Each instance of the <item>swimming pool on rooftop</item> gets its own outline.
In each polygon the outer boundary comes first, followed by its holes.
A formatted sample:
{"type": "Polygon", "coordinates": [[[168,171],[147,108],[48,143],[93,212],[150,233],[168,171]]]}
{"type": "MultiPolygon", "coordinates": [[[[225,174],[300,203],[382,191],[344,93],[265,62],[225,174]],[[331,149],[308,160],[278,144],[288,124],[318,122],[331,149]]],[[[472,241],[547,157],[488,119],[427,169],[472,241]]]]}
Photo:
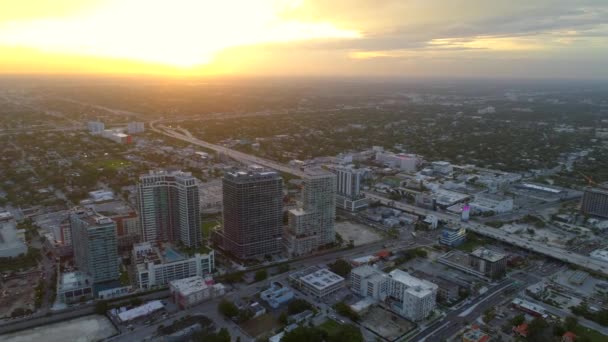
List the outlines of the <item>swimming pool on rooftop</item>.
{"type": "Polygon", "coordinates": [[[169,247],[164,250],[164,257],[167,263],[168,262],[172,262],[179,261],[185,259],[183,255],[174,249],[170,247],[169,247]]]}

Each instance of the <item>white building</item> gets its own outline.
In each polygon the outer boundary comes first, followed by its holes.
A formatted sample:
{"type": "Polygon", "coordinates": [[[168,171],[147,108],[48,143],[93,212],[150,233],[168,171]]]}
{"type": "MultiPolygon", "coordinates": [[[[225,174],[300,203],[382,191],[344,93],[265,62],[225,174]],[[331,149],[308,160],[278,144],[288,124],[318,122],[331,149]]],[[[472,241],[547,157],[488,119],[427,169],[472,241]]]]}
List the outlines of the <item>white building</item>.
{"type": "Polygon", "coordinates": [[[143,122],[129,122],[127,128],[127,132],[130,134],[134,134],[143,133],[145,129],[144,127],[145,127],[143,122]]]}
{"type": "Polygon", "coordinates": [[[27,247],[21,239],[17,235],[16,222],[11,214],[7,212],[2,212],[0,215],[0,258],[15,257],[27,254],[27,247]]]}
{"type": "Polygon", "coordinates": [[[134,265],[137,285],[142,289],[165,286],[174,280],[189,278],[195,276],[205,276],[212,273],[215,267],[214,254],[213,250],[207,253],[196,253],[192,256],[188,257],[182,254],[169,244],[165,244],[153,245],[150,241],[133,245],[132,258],[134,265]]]}
{"type": "Polygon", "coordinates": [[[432,168],[435,173],[439,173],[440,174],[445,175],[449,174],[453,172],[453,167],[449,162],[443,161],[434,161],[436,162],[432,162],[432,168]]]}
{"type": "Polygon", "coordinates": [[[120,144],[129,144],[133,141],[132,140],[131,136],[115,130],[104,130],[101,132],[101,136],[108,139],[120,144]]]}
{"type": "Polygon", "coordinates": [[[362,266],[351,271],[351,284],[353,292],[366,297],[371,297],[377,300],[389,302],[394,310],[407,319],[414,321],[419,321],[429,316],[436,306],[436,297],[438,286],[428,281],[411,276],[409,273],[399,270],[394,270],[388,274],[370,266],[362,266]]]}
{"type": "Polygon", "coordinates": [[[97,121],[90,121],[87,123],[87,127],[90,133],[96,135],[100,134],[105,130],[105,126],[103,122],[97,121]]]}
{"type": "Polygon", "coordinates": [[[174,280],[169,283],[169,288],[172,299],[180,308],[185,309],[216,297],[223,296],[225,293],[225,288],[221,283],[214,284],[212,278],[205,279],[200,276],[191,277],[182,279],[174,280]]]}
{"type": "Polygon", "coordinates": [[[342,277],[332,272],[326,268],[320,269],[314,266],[301,272],[297,272],[289,276],[292,283],[299,287],[304,291],[318,298],[322,298],[335,292],[344,287],[345,279],[342,277]]]}
{"type": "Polygon", "coordinates": [[[396,168],[402,171],[411,172],[416,171],[421,161],[416,154],[398,154],[387,152],[376,152],[376,160],[387,166],[391,168],[396,168]]]}
{"type": "Polygon", "coordinates": [[[368,204],[368,200],[360,193],[363,170],[352,168],[354,167],[341,167],[336,170],[337,178],[336,207],[350,211],[356,211],[365,208],[368,204]]]}
{"type": "Polygon", "coordinates": [[[486,193],[482,193],[475,196],[474,201],[470,202],[469,205],[474,213],[482,213],[486,212],[503,213],[511,212],[513,209],[513,199],[506,197],[493,194],[486,193]]]}
{"type": "Polygon", "coordinates": [[[336,193],[336,175],[330,172],[319,169],[315,170],[307,170],[304,180],[304,188],[302,192],[301,207],[289,211],[289,221],[288,226],[284,233],[284,241],[286,249],[289,255],[295,256],[308,254],[322,246],[333,243],[335,239],[336,193]]]}

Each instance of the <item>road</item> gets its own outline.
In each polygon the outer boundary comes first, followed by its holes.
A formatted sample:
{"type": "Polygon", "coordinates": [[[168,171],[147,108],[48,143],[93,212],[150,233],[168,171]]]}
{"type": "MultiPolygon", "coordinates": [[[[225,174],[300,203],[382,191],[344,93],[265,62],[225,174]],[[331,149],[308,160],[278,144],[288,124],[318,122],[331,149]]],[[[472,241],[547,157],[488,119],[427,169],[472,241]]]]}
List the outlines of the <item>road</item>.
{"type": "Polygon", "coordinates": [[[576,254],[560,248],[553,247],[523,238],[483,224],[471,221],[467,222],[460,221],[458,216],[448,214],[438,211],[434,211],[421,208],[401,202],[397,202],[383,196],[373,193],[363,191],[366,197],[380,202],[385,205],[389,206],[412,213],[425,216],[430,214],[435,216],[439,219],[448,222],[451,224],[465,227],[469,231],[525,249],[568,263],[576,265],[586,269],[608,275],[608,262],[597,260],[584,255],[576,254]]]}
{"type": "MultiPolygon", "coordinates": [[[[456,225],[460,225],[473,232],[529,250],[548,256],[555,259],[608,275],[608,262],[593,259],[588,256],[573,253],[560,248],[552,247],[516,236],[503,231],[483,224],[470,221],[468,222],[460,222],[456,216],[440,212],[427,210],[400,202],[396,202],[380,195],[369,192],[364,192],[367,197],[379,201],[384,204],[409,212],[421,215],[433,214],[440,219],[456,225]]],[[[258,164],[264,166],[300,177],[305,178],[306,174],[302,171],[298,169],[292,168],[280,163],[257,157],[221,146],[213,144],[194,138],[189,132],[184,130],[180,133],[175,130],[162,126],[161,129],[157,128],[153,121],[149,126],[156,132],[222,153],[241,162],[258,164]]]]}
{"type": "Polygon", "coordinates": [[[162,125],[156,126],[156,122],[151,122],[150,127],[154,132],[168,136],[177,139],[185,141],[189,143],[203,147],[225,155],[243,163],[250,164],[255,164],[263,166],[286,173],[294,175],[301,178],[305,178],[307,177],[306,173],[298,169],[290,167],[280,163],[251,155],[222,146],[206,142],[193,137],[188,131],[181,129],[183,133],[179,133],[178,131],[162,125]]]}

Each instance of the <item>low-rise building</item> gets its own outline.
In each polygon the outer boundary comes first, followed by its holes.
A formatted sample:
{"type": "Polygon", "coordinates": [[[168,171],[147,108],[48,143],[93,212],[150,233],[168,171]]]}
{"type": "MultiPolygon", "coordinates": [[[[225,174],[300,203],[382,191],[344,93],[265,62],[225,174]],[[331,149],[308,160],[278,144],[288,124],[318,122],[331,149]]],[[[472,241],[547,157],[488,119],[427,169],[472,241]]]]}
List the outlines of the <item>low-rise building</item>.
{"type": "Polygon", "coordinates": [[[490,341],[490,336],[486,333],[481,330],[478,326],[474,325],[472,327],[464,332],[462,336],[462,342],[486,342],[490,341]]]}
{"type": "Polygon", "coordinates": [[[129,310],[124,311],[120,312],[116,311],[112,311],[117,315],[117,317],[122,323],[127,322],[139,319],[145,317],[158,311],[164,309],[164,306],[161,301],[155,300],[129,310]]]}
{"type": "Polygon", "coordinates": [[[466,229],[463,227],[447,226],[443,228],[440,237],[440,243],[452,247],[456,247],[460,245],[465,242],[466,236],[466,229]]]}
{"type": "Polygon", "coordinates": [[[146,242],[134,245],[132,253],[132,262],[134,265],[137,285],[142,289],[165,286],[171,281],[196,276],[205,276],[211,274],[215,268],[215,256],[213,250],[203,253],[203,251],[194,253],[192,256],[187,256],[179,251],[169,244],[153,244],[149,242],[146,242]]]}
{"type": "Polygon", "coordinates": [[[318,298],[322,298],[335,292],[344,287],[345,279],[342,277],[332,272],[326,268],[318,269],[320,268],[314,266],[302,271],[290,275],[290,280],[292,283],[311,295],[318,298]]]}
{"type": "Polygon", "coordinates": [[[469,260],[471,267],[481,272],[490,279],[496,279],[501,278],[506,274],[507,259],[508,259],[506,254],[501,253],[482,247],[481,247],[471,252],[469,260]]]}
{"type": "Polygon", "coordinates": [[[221,296],[225,294],[225,287],[219,283],[214,283],[212,279],[209,278],[205,279],[200,276],[191,277],[182,279],[174,280],[169,283],[169,288],[172,300],[182,309],[185,309],[211,299],[221,296]]]}
{"type": "Polygon", "coordinates": [[[272,282],[269,288],[260,294],[261,299],[267,302],[271,307],[276,309],[281,305],[288,302],[293,299],[294,295],[293,291],[288,287],[278,282],[272,282]]]}
{"type": "Polygon", "coordinates": [[[408,273],[400,270],[394,270],[387,274],[373,267],[366,265],[357,268],[351,271],[351,284],[353,292],[365,297],[369,297],[381,301],[388,301],[393,309],[402,316],[413,321],[419,321],[427,317],[433,311],[436,306],[436,298],[438,286],[428,281],[414,277],[408,273]]]}
{"type": "Polygon", "coordinates": [[[10,213],[6,212],[2,212],[0,215],[0,258],[15,257],[27,254],[27,247],[23,241],[17,236],[16,221],[10,213]]]}
{"type": "Polygon", "coordinates": [[[485,193],[476,195],[474,201],[470,202],[469,205],[471,209],[474,213],[488,213],[492,212],[497,214],[511,212],[513,209],[513,200],[514,199],[494,194],[485,193]]]}
{"type": "Polygon", "coordinates": [[[93,280],[83,272],[76,271],[76,272],[64,273],[59,276],[57,282],[57,297],[61,303],[70,304],[83,301],[84,300],[88,300],[93,298],[93,280]]]}

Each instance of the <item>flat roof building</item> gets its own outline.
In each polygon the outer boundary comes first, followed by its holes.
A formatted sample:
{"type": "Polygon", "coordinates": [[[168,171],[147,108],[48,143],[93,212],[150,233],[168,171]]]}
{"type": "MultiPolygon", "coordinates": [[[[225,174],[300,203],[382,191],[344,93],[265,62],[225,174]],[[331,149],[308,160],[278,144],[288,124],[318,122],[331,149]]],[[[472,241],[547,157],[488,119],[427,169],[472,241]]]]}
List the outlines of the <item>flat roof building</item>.
{"type": "Polygon", "coordinates": [[[419,321],[427,317],[436,306],[436,297],[438,289],[437,285],[428,281],[414,277],[408,273],[400,270],[394,270],[388,274],[371,266],[366,265],[351,270],[351,284],[353,292],[365,297],[370,297],[380,301],[384,301],[388,300],[394,310],[404,317],[413,321],[419,321]]]}
{"type": "Polygon", "coordinates": [[[75,207],[70,213],[70,222],[74,255],[74,261],[79,270],[92,277],[95,284],[119,279],[119,260],[117,243],[116,224],[113,220],[97,213],[90,209],[86,209],[81,207],[75,207]]]}
{"type": "Polygon", "coordinates": [[[466,236],[466,229],[463,227],[449,226],[445,226],[442,230],[440,237],[440,243],[452,247],[456,247],[460,245],[465,242],[466,236]]]}
{"type": "Polygon", "coordinates": [[[336,191],[336,175],[330,172],[320,169],[306,170],[300,208],[289,210],[289,223],[284,235],[284,241],[286,249],[289,255],[296,256],[308,254],[322,246],[330,244],[335,241],[336,191]]]}
{"type": "Polygon", "coordinates": [[[215,268],[215,256],[213,250],[204,253],[203,251],[197,252],[190,256],[185,255],[169,244],[154,244],[147,242],[134,245],[132,253],[132,262],[134,266],[137,285],[143,289],[166,286],[173,280],[188,278],[195,276],[205,276],[211,274],[215,268]]]}
{"type": "Polygon", "coordinates": [[[584,214],[601,217],[604,218],[608,218],[608,190],[600,188],[594,188],[589,187],[585,191],[581,201],[581,212],[584,214]]]}
{"type": "Polygon", "coordinates": [[[182,279],[174,280],[169,283],[169,288],[172,299],[180,308],[185,309],[211,299],[221,296],[225,294],[225,289],[223,285],[218,283],[214,283],[211,278],[205,279],[200,276],[191,277],[182,279]]]}
{"type": "Polygon", "coordinates": [[[222,243],[223,249],[240,259],[252,259],[280,253],[282,249],[283,205],[283,180],[276,171],[232,171],[225,173],[223,180],[223,222],[222,243]]]}
{"type": "Polygon", "coordinates": [[[483,274],[491,279],[498,279],[503,277],[506,273],[507,259],[507,255],[499,252],[493,251],[483,247],[481,247],[471,252],[469,259],[471,267],[483,273],[483,274]]]}
{"type": "Polygon", "coordinates": [[[93,298],[93,280],[83,272],[75,271],[77,272],[62,273],[57,282],[57,296],[60,302],[68,304],[79,302],[84,298],[86,300],[93,298]]]}
{"type": "Polygon", "coordinates": [[[148,174],[140,176],[137,194],[142,233],[142,241],[159,241],[180,242],[189,247],[200,247],[203,243],[200,216],[200,201],[197,180],[189,173],[178,171],[152,171],[148,174]]]}
{"type": "Polygon", "coordinates": [[[320,269],[314,266],[303,271],[290,275],[292,282],[308,293],[318,298],[321,298],[331,294],[339,290],[344,287],[345,279],[325,268],[320,269]]]}

